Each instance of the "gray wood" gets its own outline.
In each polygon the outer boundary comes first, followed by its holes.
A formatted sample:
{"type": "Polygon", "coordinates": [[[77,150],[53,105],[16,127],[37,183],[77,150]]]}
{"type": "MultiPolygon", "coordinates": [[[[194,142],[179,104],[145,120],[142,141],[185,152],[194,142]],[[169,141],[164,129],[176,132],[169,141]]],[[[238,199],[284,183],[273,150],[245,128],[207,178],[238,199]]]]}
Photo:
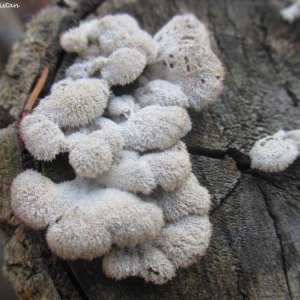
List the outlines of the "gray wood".
{"type": "Polygon", "coordinates": [[[154,0],[107,0],[102,5],[100,0],[65,0],[45,10],[41,16],[31,23],[24,38],[15,49],[0,81],[0,115],[1,121],[0,142],[1,177],[0,224],[11,237],[6,248],[6,272],[21,299],[134,299],[300,299],[300,159],[284,172],[272,175],[250,170],[247,153],[255,140],[281,129],[300,129],[299,89],[300,67],[300,22],[289,25],[280,20],[279,11],[290,1],[268,0],[208,0],[204,1],[154,0]],[[185,138],[192,157],[193,169],[200,182],[207,187],[213,196],[211,218],[214,228],[211,244],[204,258],[190,268],[178,271],[178,276],[166,285],[158,286],[144,283],[141,279],[133,278],[118,282],[108,279],[101,273],[101,260],[64,262],[50,254],[43,239],[43,233],[32,232],[17,222],[9,208],[9,186],[13,178],[24,166],[38,168],[56,181],[73,176],[64,156],[60,156],[54,163],[40,165],[27,155],[18,153],[16,130],[16,125],[7,126],[15,121],[43,66],[49,64],[52,74],[43,92],[46,93],[55,76],[60,77],[64,69],[74,57],[65,55],[57,45],[59,33],[90,13],[101,15],[115,12],[127,12],[136,17],[142,27],[153,33],[174,15],[180,13],[192,12],[206,23],[211,32],[214,48],[226,68],[225,86],[220,102],[207,111],[199,113],[191,112],[194,130],[185,138]]]}

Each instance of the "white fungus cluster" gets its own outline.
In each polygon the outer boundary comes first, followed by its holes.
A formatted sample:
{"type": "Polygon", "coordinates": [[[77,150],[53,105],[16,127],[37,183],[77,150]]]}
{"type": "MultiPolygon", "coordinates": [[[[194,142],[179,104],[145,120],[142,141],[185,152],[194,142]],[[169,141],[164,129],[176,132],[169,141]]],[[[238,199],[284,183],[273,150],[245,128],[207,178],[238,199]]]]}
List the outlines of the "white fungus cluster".
{"type": "Polygon", "coordinates": [[[211,225],[209,221],[210,196],[207,190],[199,184],[192,172],[190,159],[185,144],[180,140],[191,130],[191,122],[187,112],[188,108],[200,110],[217,100],[221,91],[224,72],[222,65],[210,47],[209,35],[204,25],[193,15],[176,16],[159,31],[153,38],[139,27],[135,19],[125,13],[85,22],[63,34],[60,41],[65,51],[78,53],[78,58],[66,71],[66,77],[52,86],[51,91],[28,116],[24,117],[20,124],[20,133],[28,150],[37,160],[52,160],[61,152],[69,152],[69,161],[77,176],[74,180],[56,184],[36,171],[28,170],[17,176],[13,182],[11,192],[11,206],[17,217],[33,229],[46,229],[46,240],[51,250],[62,259],[90,259],[103,256],[103,270],[107,276],[118,279],[137,275],[152,283],[162,284],[174,277],[178,268],[187,267],[205,253],[211,237],[211,225]],[[114,95],[113,90],[135,82],[134,87],[128,94],[114,95]]]}
{"type": "Polygon", "coordinates": [[[281,130],[271,136],[268,136],[257,141],[254,145],[249,154],[251,161],[251,168],[260,170],[266,172],[279,172],[284,170],[293,163],[300,154],[300,130],[294,130],[286,132],[281,130]]]}
{"type": "Polygon", "coordinates": [[[294,3],[283,9],[282,9],[280,13],[282,18],[286,21],[290,23],[292,23],[299,19],[300,17],[300,0],[295,0],[294,3]]]}

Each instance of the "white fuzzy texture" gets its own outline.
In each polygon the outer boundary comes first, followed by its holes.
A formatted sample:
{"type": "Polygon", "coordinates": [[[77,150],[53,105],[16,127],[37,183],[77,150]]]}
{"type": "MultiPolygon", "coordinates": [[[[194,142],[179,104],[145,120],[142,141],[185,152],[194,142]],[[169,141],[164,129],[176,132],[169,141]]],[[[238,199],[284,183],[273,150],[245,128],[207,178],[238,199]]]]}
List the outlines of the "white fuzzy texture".
{"type": "Polygon", "coordinates": [[[108,252],[113,244],[123,247],[132,247],[138,244],[155,238],[164,224],[162,211],[154,204],[144,202],[136,196],[131,194],[114,189],[100,189],[79,178],[59,184],[54,184],[51,180],[32,170],[27,170],[16,177],[11,187],[11,206],[18,218],[29,226],[35,229],[42,229],[50,225],[46,236],[48,244],[52,251],[62,258],[67,259],[76,259],[81,258],[92,259],[108,252]]]}
{"type": "MultiPolygon", "coordinates": [[[[20,220],[34,229],[47,229],[46,237],[50,250],[63,259],[92,259],[103,256],[103,270],[110,278],[121,279],[131,276],[138,276],[156,284],[163,284],[174,277],[178,268],[188,266],[205,253],[211,236],[211,225],[209,221],[210,196],[207,190],[199,184],[192,170],[190,158],[184,143],[180,140],[191,130],[191,122],[186,108],[201,110],[216,100],[221,92],[224,71],[220,62],[210,49],[209,35],[204,25],[192,15],[176,16],[155,35],[155,39],[141,29],[135,19],[125,14],[119,14],[83,23],[61,35],[61,45],[66,51],[78,53],[78,58],[66,71],[66,77],[52,86],[50,95],[44,98],[29,116],[24,117],[20,125],[20,132],[27,148],[36,159],[51,160],[60,152],[69,152],[69,161],[77,176],[74,180],[56,184],[49,179],[34,171],[28,170],[17,176],[12,185],[11,196],[12,209],[20,220]],[[132,86],[138,88],[131,94],[121,94],[120,91],[130,91],[132,86]],[[118,95],[112,97],[110,87],[118,95]]],[[[279,132],[273,137],[299,148],[299,132],[279,132]]]]}
{"type": "Polygon", "coordinates": [[[134,246],[141,242],[153,239],[161,229],[164,224],[162,212],[156,205],[141,201],[138,197],[128,193],[114,189],[105,189],[90,192],[86,197],[85,201],[73,206],[67,210],[59,221],[49,227],[46,238],[50,249],[60,257],[64,259],[92,259],[103,255],[108,252],[113,244],[121,247],[134,246]]]}
{"type": "Polygon", "coordinates": [[[209,243],[212,232],[212,227],[209,221],[208,214],[211,202],[209,193],[204,187],[200,186],[195,176],[191,174],[184,184],[175,191],[171,193],[165,193],[158,192],[154,202],[162,208],[165,220],[172,222],[165,226],[158,237],[152,242],[134,248],[120,249],[113,250],[104,257],[102,264],[104,273],[108,276],[118,280],[126,278],[130,276],[138,276],[156,284],[163,284],[174,277],[177,269],[181,267],[185,268],[197,261],[197,258],[204,255],[209,243]]]}
{"type": "Polygon", "coordinates": [[[298,151],[299,154],[300,152],[300,131],[299,129],[297,130],[293,130],[286,132],[285,131],[284,139],[288,139],[290,140],[297,145],[298,151]]]}
{"type": "Polygon", "coordinates": [[[74,80],[70,77],[67,77],[63,79],[59,81],[58,81],[51,86],[51,92],[55,92],[53,91],[61,89],[64,87],[70,84],[73,84],[74,80]]]}
{"type": "Polygon", "coordinates": [[[266,172],[279,172],[284,170],[293,163],[299,154],[298,150],[297,145],[293,140],[289,139],[284,139],[285,132],[280,132],[272,136],[268,136],[264,138],[257,141],[252,148],[249,153],[251,161],[251,168],[260,170],[266,172]]]}
{"type": "Polygon", "coordinates": [[[282,18],[286,21],[290,23],[292,23],[299,19],[300,17],[300,0],[296,0],[295,3],[294,3],[287,7],[282,10],[281,11],[280,13],[282,18]]]}
{"type": "Polygon", "coordinates": [[[66,76],[72,78],[73,80],[85,78],[89,78],[93,76],[98,72],[104,67],[108,60],[104,57],[98,56],[98,57],[72,64],[66,71],[66,76]]]}
{"type": "Polygon", "coordinates": [[[84,29],[83,29],[79,27],[78,28],[74,28],[70,29],[62,35],[60,39],[60,43],[62,47],[65,51],[70,52],[81,53],[85,51],[88,45],[88,42],[86,34],[84,29]]]}
{"type": "Polygon", "coordinates": [[[160,30],[155,34],[154,39],[157,43],[159,48],[158,58],[166,49],[183,45],[193,45],[197,44],[203,46],[210,47],[210,41],[209,34],[204,24],[200,21],[192,14],[187,14],[183,15],[175,16],[160,30]]]}
{"type": "Polygon", "coordinates": [[[68,152],[72,151],[77,145],[81,143],[86,136],[92,132],[86,128],[80,128],[78,131],[73,128],[71,129],[70,129],[65,132],[66,142],[65,151],[68,152]]]}
{"type": "Polygon", "coordinates": [[[161,152],[157,152],[140,156],[136,151],[123,151],[119,157],[108,171],[99,176],[97,180],[102,185],[136,193],[150,194],[156,187],[160,186],[167,191],[172,191],[182,185],[191,172],[191,164],[189,159],[189,155],[186,150],[185,146],[181,141],[178,144],[171,148],[161,152]]]}
{"type": "Polygon", "coordinates": [[[179,220],[190,215],[197,215],[201,216],[208,215],[211,203],[210,195],[206,188],[205,188],[198,183],[197,179],[194,174],[191,174],[185,182],[178,188],[174,191],[169,193],[159,193],[156,197],[156,201],[157,205],[161,207],[164,213],[164,216],[167,221],[172,221],[174,222],[179,220]]]}
{"type": "Polygon", "coordinates": [[[188,115],[185,109],[176,106],[164,107],[154,105],[143,108],[131,117],[129,119],[126,123],[122,124],[124,138],[126,146],[135,150],[143,152],[147,150],[156,149],[162,150],[172,146],[190,131],[191,127],[191,123],[188,115]]]}
{"type": "Polygon", "coordinates": [[[104,173],[98,178],[98,182],[103,185],[109,187],[117,188],[122,190],[129,191],[136,193],[140,192],[145,194],[149,194],[156,186],[155,178],[149,164],[140,158],[137,152],[133,151],[123,151],[119,157],[108,171],[104,173]]]}
{"type": "Polygon", "coordinates": [[[135,81],[142,72],[146,65],[146,57],[142,53],[135,49],[127,48],[126,47],[115,50],[109,57],[107,62],[103,68],[101,72],[102,78],[108,81],[109,85],[119,85],[123,86],[132,82],[135,81]]]}
{"type": "Polygon", "coordinates": [[[92,21],[87,21],[79,25],[78,27],[72,28],[67,31],[63,33],[60,39],[60,43],[63,49],[68,52],[72,52],[81,54],[85,52],[88,47],[88,42],[96,39],[98,34],[97,29],[99,21],[97,20],[90,20],[92,21]]]}
{"type": "Polygon", "coordinates": [[[148,63],[153,62],[157,54],[157,48],[156,44],[150,35],[146,32],[140,29],[135,19],[125,14],[120,14],[118,15],[110,15],[106,16],[100,20],[99,33],[99,43],[101,50],[105,55],[109,55],[119,48],[127,47],[137,50],[146,56],[148,63]]]}
{"type": "Polygon", "coordinates": [[[183,267],[187,267],[196,261],[198,256],[203,256],[209,244],[212,228],[208,216],[190,216],[179,221],[168,225],[163,229],[159,237],[153,242],[157,247],[162,250],[175,266],[176,268],[183,267]]]}
{"type": "Polygon", "coordinates": [[[146,155],[142,156],[142,160],[147,162],[150,166],[155,178],[156,184],[161,187],[166,191],[173,191],[184,183],[189,176],[191,172],[191,164],[188,152],[187,152],[185,144],[182,142],[178,142],[177,144],[170,148],[164,151],[151,153],[146,155]]]}
{"type": "Polygon", "coordinates": [[[176,268],[163,252],[157,248],[148,244],[146,244],[140,247],[125,249],[120,249],[114,250],[104,257],[102,261],[102,267],[106,276],[119,280],[124,279],[130,276],[138,276],[144,278],[146,282],[152,282],[156,284],[163,284],[174,277],[176,274],[176,268]]]}
{"type": "Polygon", "coordinates": [[[179,86],[189,99],[189,106],[194,109],[199,111],[215,103],[219,96],[222,90],[224,75],[224,70],[222,64],[210,48],[209,34],[204,25],[194,15],[188,14],[186,15],[176,16],[167,23],[155,36],[158,46],[158,56],[155,63],[151,65],[147,73],[148,79],[154,79],[159,78],[167,80],[179,86]]]}
{"type": "Polygon", "coordinates": [[[50,95],[43,99],[41,101],[35,110],[37,112],[45,115],[49,119],[59,126],[66,127],[74,127],[86,124],[102,114],[107,105],[109,96],[109,89],[106,81],[102,80],[89,78],[90,79],[80,79],[73,81],[66,85],[61,85],[54,89],[50,95]]]}
{"type": "Polygon", "coordinates": [[[54,222],[63,215],[63,214],[72,204],[74,200],[73,184],[68,185],[64,183],[58,185],[54,184],[51,180],[32,170],[27,170],[17,176],[12,183],[11,192],[11,207],[18,218],[27,225],[35,229],[42,229],[54,222]]]}
{"type": "Polygon", "coordinates": [[[95,131],[83,138],[83,140],[75,146],[70,153],[69,157],[69,161],[76,173],[79,177],[95,178],[104,172],[109,170],[113,161],[114,157],[119,154],[119,153],[123,147],[124,143],[123,137],[118,127],[112,127],[104,128],[105,129],[95,131]]]}
{"type": "Polygon", "coordinates": [[[191,108],[199,111],[215,103],[218,99],[223,87],[224,71],[222,64],[220,61],[210,48],[204,46],[192,44],[188,44],[182,46],[167,48],[161,54],[161,59],[151,66],[150,67],[147,74],[150,79],[157,78],[168,80],[179,86],[189,99],[189,104],[191,108]]]}
{"type": "Polygon", "coordinates": [[[184,108],[188,108],[189,106],[188,98],[183,92],[179,86],[171,83],[167,81],[157,79],[159,80],[154,80],[149,82],[144,86],[136,90],[135,95],[136,98],[141,107],[152,105],[169,106],[179,106],[184,108]]]}
{"type": "Polygon", "coordinates": [[[29,152],[33,154],[36,159],[41,160],[53,160],[58,153],[62,152],[66,145],[66,140],[64,135],[60,128],[55,124],[48,119],[45,115],[38,113],[34,113],[23,118],[20,124],[20,132],[21,136],[24,141],[25,145],[29,152]]]}
{"type": "Polygon", "coordinates": [[[140,248],[133,248],[112,250],[109,254],[104,257],[102,265],[104,273],[109,277],[117,279],[123,279],[129,276],[137,276],[142,277],[147,281],[153,282],[156,284],[164,284],[175,276],[176,269],[181,267],[185,268],[196,262],[197,258],[204,255],[209,243],[212,231],[211,225],[207,216],[191,216],[181,220],[176,223],[172,223],[163,228],[160,235],[150,245],[146,244],[140,248]]]}
{"type": "Polygon", "coordinates": [[[123,117],[126,119],[128,119],[130,115],[134,113],[137,109],[137,105],[135,102],[135,98],[129,95],[124,95],[122,96],[114,97],[110,100],[107,108],[108,112],[109,115],[114,118],[119,117],[123,117]]]}

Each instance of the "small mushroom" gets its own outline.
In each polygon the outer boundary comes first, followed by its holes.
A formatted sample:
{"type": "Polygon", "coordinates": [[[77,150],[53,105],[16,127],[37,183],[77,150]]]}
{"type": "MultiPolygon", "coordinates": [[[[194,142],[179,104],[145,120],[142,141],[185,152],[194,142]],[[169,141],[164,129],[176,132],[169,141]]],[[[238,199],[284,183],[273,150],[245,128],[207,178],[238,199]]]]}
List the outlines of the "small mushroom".
{"type": "Polygon", "coordinates": [[[251,168],[260,170],[266,172],[279,172],[284,170],[293,163],[299,154],[296,143],[295,143],[290,139],[284,139],[281,132],[278,133],[272,136],[268,136],[264,138],[257,141],[252,148],[249,153],[251,161],[251,168]]]}

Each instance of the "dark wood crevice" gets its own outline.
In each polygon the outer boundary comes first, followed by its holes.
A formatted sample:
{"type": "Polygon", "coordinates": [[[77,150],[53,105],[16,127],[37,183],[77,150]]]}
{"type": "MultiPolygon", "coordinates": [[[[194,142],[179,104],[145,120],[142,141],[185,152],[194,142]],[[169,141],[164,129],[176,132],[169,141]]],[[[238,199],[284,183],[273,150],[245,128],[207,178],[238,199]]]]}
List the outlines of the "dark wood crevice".
{"type": "Polygon", "coordinates": [[[287,271],[287,267],[285,257],[285,253],[283,245],[281,236],[279,231],[280,229],[277,223],[277,217],[273,212],[269,202],[268,196],[260,185],[258,185],[261,192],[264,200],[270,217],[272,218],[275,232],[279,243],[281,252],[281,256],[282,264],[284,272],[286,283],[289,294],[289,298],[292,299],[292,295],[290,285],[288,276],[287,271]]]}

